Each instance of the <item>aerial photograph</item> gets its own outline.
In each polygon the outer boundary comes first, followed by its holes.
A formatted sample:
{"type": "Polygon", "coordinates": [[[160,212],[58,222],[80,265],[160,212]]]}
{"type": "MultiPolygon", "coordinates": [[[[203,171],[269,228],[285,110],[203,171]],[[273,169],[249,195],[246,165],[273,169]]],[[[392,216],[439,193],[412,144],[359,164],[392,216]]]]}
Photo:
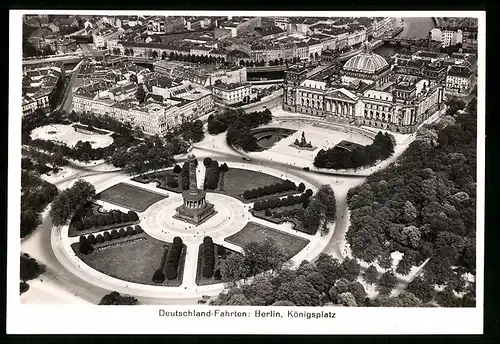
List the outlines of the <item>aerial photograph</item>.
{"type": "Polygon", "coordinates": [[[22,112],[8,114],[21,122],[20,172],[20,253],[20,278],[13,281],[21,305],[195,305],[207,310],[219,306],[409,307],[477,307],[476,301],[477,233],[485,230],[476,226],[478,177],[477,119],[478,17],[329,17],[285,16],[263,16],[251,11],[247,16],[188,15],[143,14],[23,14],[22,23],[22,92],[22,112]]]}

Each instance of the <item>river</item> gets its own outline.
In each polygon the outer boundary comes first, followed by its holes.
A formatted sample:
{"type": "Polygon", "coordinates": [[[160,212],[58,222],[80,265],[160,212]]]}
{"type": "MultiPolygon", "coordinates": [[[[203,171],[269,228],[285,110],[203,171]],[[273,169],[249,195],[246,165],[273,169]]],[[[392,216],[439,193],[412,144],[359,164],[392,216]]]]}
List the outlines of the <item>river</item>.
{"type": "MultiPolygon", "coordinates": [[[[436,26],[432,17],[403,17],[403,23],[404,27],[403,31],[395,37],[419,37],[423,38],[427,37],[429,32],[436,26]]],[[[383,45],[373,51],[382,56],[391,56],[397,53],[401,48],[389,45],[383,45]]]]}

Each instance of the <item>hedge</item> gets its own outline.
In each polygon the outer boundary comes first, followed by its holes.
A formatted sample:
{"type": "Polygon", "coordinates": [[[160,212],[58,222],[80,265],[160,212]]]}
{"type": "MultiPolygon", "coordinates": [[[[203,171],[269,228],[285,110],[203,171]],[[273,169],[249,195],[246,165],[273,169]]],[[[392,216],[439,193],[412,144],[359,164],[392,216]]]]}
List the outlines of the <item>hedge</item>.
{"type": "Polygon", "coordinates": [[[256,188],[257,189],[245,190],[243,193],[243,198],[248,199],[256,198],[276,193],[278,193],[298,189],[295,183],[287,179],[287,180],[270,185],[265,186],[256,188]]]}
{"type": "Polygon", "coordinates": [[[173,243],[173,244],[182,245],[182,243],[183,243],[181,238],[177,236],[175,238],[174,236],[173,243]]]}
{"type": "Polygon", "coordinates": [[[302,181],[298,186],[298,191],[303,192],[305,189],[305,185],[302,181]]]}
{"type": "Polygon", "coordinates": [[[92,245],[96,244],[96,239],[94,235],[93,234],[89,234],[91,235],[88,235],[87,239],[88,243],[92,245]]]}
{"type": "Polygon", "coordinates": [[[127,235],[131,236],[135,234],[135,232],[133,228],[129,226],[129,228],[128,226],[126,230],[127,234],[127,235]]]}
{"type": "Polygon", "coordinates": [[[169,265],[167,264],[166,272],[165,275],[168,280],[173,280],[177,278],[177,267],[174,265],[169,265]]]}
{"type": "Polygon", "coordinates": [[[118,231],[115,229],[113,229],[110,234],[111,234],[111,238],[114,239],[116,239],[120,237],[118,231]]]}
{"type": "Polygon", "coordinates": [[[164,282],[165,278],[165,276],[162,271],[158,270],[157,269],[153,275],[153,279],[152,277],[153,282],[157,283],[161,283],[164,282]]]}
{"type": "Polygon", "coordinates": [[[214,272],[215,257],[214,250],[214,246],[213,241],[211,237],[208,236],[203,239],[203,245],[202,268],[202,273],[203,277],[207,278],[211,278],[213,276],[214,272]]]}
{"type": "Polygon", "coordinates": [[[139,234],[143,232],[143,230],[140,225],[137,225],[134,227],[135,233],[139,234]]]}
{"type": "Polygon", "coordinates": [[[106,225],[106,220],[104,215],[99,215],[97,219],[97,223],[99,226],[103,226],[106,225]]]}
{"type": "Polygon", "coordinates": [[[181,173],[182,169],[179,165],[175,165],[173,171],[176,175],[177,174],[181,173]]]}
{"type": "Polygon", "coordinates": [[[168,251],[166,262],[166,275],[165,273],[167,279],[172,280],[177,278],[177,273],[179,261],[183,246],[181,237],[175,237],[173,243],[170,247],[168,251]]]}
{"type": "Polygon", "coordinates": [[[115,223],[114,219],[112,214],[107,214],[105,217],[106,221],[106,225],[111,225],[115,223]]]}
{"type": "Polygon", "coordinates": [[[217,269],[214,274],[214,279],[217,280],[221,280],[221,278],[222,278],[220,269],[217,269]]]}
{"type": "Polygon", "coordinates": [[[127,236],[127,233],[125,229],[123,228],[121,228],[118,232],[119,236],[122,237],[122,238],[127,236]]]}
{"type": "Polygon", "coordinates": [[[280,207],[293,205],[297,204],[302,203],[309,198],[306,194],[302,194],[299,196],[294,196],[290,195],[285,198],[276,197],[260,201],[254,203],[253,209],[257,211],[261,210],[265,210],[271,208],[276,208],[280,207]]]}
{"type": "Polygon", "coordinates": [[[98,234],[96,237],[97,244],[98,243],[102,243],[104,242],[104,238],[102,234],[98,234]]]}
{"type": "Polygon", "coordinates": [[[90,229],[92,227],[92,223],[90,219],[85,219],[81,222],[83,223],[83,227],[86,229],[90,229]]]}
{"type": "Polygon", "coordinates": [[[123,213],[121,213],[121,220],[122,224],[124,222],[129,222],[129,216],[127,214],[123,213]]]}
{"type": "Polygon", "coordinates": [[[205,159],[204,157],[203,163],[205,167],[207,167],[211,165],[212,163],[212,159],[210,157],[206,157],[205,159]]]}
{"type": "Polygon", "coordinates": [[[111,236],[110,233],[106,231],[106,232],[103,233],[104,242],[105,241],[109,241],[111,240],[111,236]]]}
{"type": "Polygon", "coordinates": [[[135,221],[139,220],[139,218],[136,212],[134,211],[129,211],[128,213],[128,217],[130,221],[135,221]]]}
{"type": "Polygon", "coordinates": [[[112,214],[114,222],[115,223],[121,223],[121,212],[117,211],[114,211],[112,214]]]}
{"type": "Polygon", "coordinates": [[[78,231],[80,231],[84,229],[84,227],[81,221],[75,221],[74,224],[74,228],[78,231]]]}

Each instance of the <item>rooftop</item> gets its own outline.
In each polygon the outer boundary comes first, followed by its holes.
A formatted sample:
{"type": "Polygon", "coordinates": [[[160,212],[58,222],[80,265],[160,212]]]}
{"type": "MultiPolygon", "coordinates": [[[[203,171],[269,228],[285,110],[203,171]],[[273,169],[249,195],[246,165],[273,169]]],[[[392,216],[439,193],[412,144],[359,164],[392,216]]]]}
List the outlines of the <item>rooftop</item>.
{"type": "Polygon", "coordinates": [[[228,91],[229,90],[233,90],[238,88],[247,87],[251,87],[251,84],[249,83],[218,83],[212,86],[215,88],[228,91]]]}

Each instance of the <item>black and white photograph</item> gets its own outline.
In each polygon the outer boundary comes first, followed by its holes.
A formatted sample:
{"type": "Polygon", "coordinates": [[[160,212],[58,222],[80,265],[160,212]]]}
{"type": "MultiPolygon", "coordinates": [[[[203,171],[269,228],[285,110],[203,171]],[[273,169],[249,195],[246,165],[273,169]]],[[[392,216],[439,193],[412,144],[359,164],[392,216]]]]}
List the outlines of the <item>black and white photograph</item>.
{"type": "Polygon", "coordinates": [[[166,332],[165,326],[180,333],[237,333],[252,322],[264,333],[398,333],[402,331],[445,333],[482,333],[484,236],[485,13],[444,11],[405,12],[171,11],[52,10],[10,11],[8,238],[8,329],[14,333],[80,333],[83,318],[92,319],[97,333],[166,332]],[[55,318],[57,324],[20,322],[21,316],[55,318]],[[110,324],[110,317],[120,317],[120,323],[110,324]]]}

